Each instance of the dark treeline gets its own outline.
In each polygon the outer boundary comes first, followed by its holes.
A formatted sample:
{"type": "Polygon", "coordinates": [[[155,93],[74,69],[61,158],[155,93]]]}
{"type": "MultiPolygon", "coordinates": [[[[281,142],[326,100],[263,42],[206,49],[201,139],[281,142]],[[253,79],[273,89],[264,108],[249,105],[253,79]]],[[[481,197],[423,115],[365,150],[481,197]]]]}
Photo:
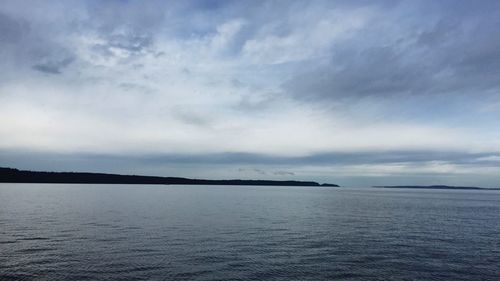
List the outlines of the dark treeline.
{"type": "Polygon", "coordinates": [[[0,182],[11,183],[68,183],[91,184],[169,184],[192,185],[249,185],[272,186],[339,186],[334,184],[321,184],[311,181],[286,181],[264,180],[241,180],[237,179],[231,180],[217,180],[195,179],[176,177],[141,176],[135,175],[125,175],[98,173],[62,172],[49,172],[27,171],[9,168],[0,168],[0,182]]]}

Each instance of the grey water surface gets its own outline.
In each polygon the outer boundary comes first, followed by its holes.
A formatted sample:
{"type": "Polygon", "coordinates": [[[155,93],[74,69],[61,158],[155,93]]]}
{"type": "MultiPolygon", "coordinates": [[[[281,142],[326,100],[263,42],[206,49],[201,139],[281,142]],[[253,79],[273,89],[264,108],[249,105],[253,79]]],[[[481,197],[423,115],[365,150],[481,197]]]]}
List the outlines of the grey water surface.
{"type": "Polygon", "coordinates": [[[21,184],[0,184],[0,280],[260,280],[500,280],[500,191],[377,189],[373,188],[199,186],[21,184]]]}

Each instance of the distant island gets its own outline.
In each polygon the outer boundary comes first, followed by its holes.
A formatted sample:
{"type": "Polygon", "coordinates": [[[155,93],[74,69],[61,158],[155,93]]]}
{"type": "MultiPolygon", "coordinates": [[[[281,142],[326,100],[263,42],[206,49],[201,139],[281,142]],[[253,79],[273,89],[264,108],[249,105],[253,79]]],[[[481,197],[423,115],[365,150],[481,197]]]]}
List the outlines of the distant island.
{"type": "Polygon", "coordinates": [[[225,185],[270,186],[294,186],[339,187],[339,185],[326,183],[322,184],[311,181],[288,181],[266,180],[243,180],[239,179],[225,180],[192,179],[179,177],[165,177],[151,176],[129,175],[98,173],[72,172],[48,172],[20,170],[11,168],[4,168],[0,167],[0,183],[63,183],[86,184],[144,184],[167,185],[171,184],[184,185],[225,185]]]}
{"type": "Polygon", "coordinates": [[[379,188],[394,188],[415,189],[443,189],[464,190],[499,190],[499,188],[486,188],[480,187],[462,186],[458,186],[438,185],[421,186],[415,185],[400,185],[398,186],[374,186],[372,187],[379,188]]]}

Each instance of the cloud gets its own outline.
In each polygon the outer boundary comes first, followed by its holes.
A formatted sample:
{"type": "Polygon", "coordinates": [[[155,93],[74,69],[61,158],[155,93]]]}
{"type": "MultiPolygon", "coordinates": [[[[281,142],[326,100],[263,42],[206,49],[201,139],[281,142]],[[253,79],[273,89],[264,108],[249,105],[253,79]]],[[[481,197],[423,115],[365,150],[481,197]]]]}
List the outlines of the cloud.
{"type": "Polygon", "coordinates": [[[284,176],[294,176],[295,174],[294,172],[286,171],[277,171],[272,173],[275,175],[284,176]]]}
{"type": "Polygon", "coordinates": [[[29,30],[28,23],[21,20],[17,20],[7,15],[0,13],[0,43],[5,44],[11,43],[16,43],[22,40],[24,34],[26,34],[29,30]]]}
{"type": "Polygon", "coordinates": [[[485,156],[477,158],[476,160],[479,162],[488,162],[486,163],[493,162],[500,162],[500,156],[498,155],[488,155],[490,156],[485,156]]]}
{"type": "Polygon", "coordinates": [[[219,178],[276,179],[305,179],[339,183],[349,186],[369,186],[380,183],[389,184],[442,184],[471,183],[488,187],[498,187],[500,165],[496,162],[488,160],[478,160],[488,154],[466,154],[458,152],[410,151],[354,153],[336,153],[303,157],[278,157],[270,155],[242,154],[204,154],[138,155],[72,154],[4,151],[0,152],[0,166],[12,166],[24,169],[41,170],[106,172],[171,176],[201,177],[215,179],[219,178]]]}
{"type": "Polygon", "coordinates": [[[500,41],[498,36],[492,36],[499,23],[497,9],[489,10],[489,5],[477,5],[478,13],[470,14],[448,9],[446,5],[433,5],[422,1],[415,13],[408,16],[407,9],[414,9],[413,4],[409,7],[405,3],[393,6],[388,10],[374,10],[373,16],[347,38],[339,40],[331,45],[330,54],[327,64],[311,70],[304,71],[283,84],[284,91],[292,94],[295,98],[312,101],[325,101],[346,98],[358,99],[370,96],[384,97],[391,96],[459,94],[482,95],[488,90],[499,89],[500,85],[495,78],[500,71],[500,41]]]}
{"type": "Polygon", "coordinates": [[[250,174],[252,169],[262,170],[270,177],[329,177],[334,166],[337,176],[373,171],[372,175],[409,174],[411,170],[442,171],[440,175],[487,166],[490,172],[496,169],[494,158],[500,150],[498,98],[500,66],[499,11],[496,0],[477,3],[447,1],[317,1],[255,1],[187,1],[167,3],[163,1],[53,1],[4,1],[0,12],[0,150],[19,151],[67,155],[94,155],[75,167],[93,167],[88,163],[103,161],[102,169],[124,166],[155,172],[165,169],[186,175],[211,175],[225,175],[236,170],[231,164],[236,164],[250,174]]]}
{"type": "Polygon", "coordinates": [[[127,162],[134,166],[140,163],[150,165],[198,165],[203,168],[213,165],[219,166],[242,165],[237,170],[241,172],[252,172],[261,174],[292,175],[291,171],[283,169],[272,170],[272,167],[329,167],[333,169],[341,169],[346,166],[394,166],[417,167],[429,165],[449,165],[460,166],[493,167],[500,168],[499,158],[500,154],[482,153],[468,153],[449,151],[398,151],[382,152],[378,151],[356,152],[342,152],[322,153],[304,156],[278,156],[270,154],[238,153],[201,153],[191,154],[183,153],[161,154],[139,154],[133,155],[85,153],[65,153],[12,150],[0,150],[4,160],[3,165],[16,159],[25,159],[27,164],[31,156],[39,161],[45,158],[60,161],[75,161],[75,159],[101,159],[105,161],[127,162]]]}
{"type": "Polygon", "coordinates": [[[43,72],[51,74],[60,74],[63,68],[64,68],[70,64],[75,59],[72,57],[68,57],[61,60],[56,60],[48,61],[44,63],[37,64],[33,66],[33,69],[43,72]]]}
{"type": "Polygon", "coordinates": [[[294,63],[314,59],[323,59],[329,55],[329,50],[336,41],[349,36],[349,34],[355,32],[365,24],[371,16],[371,9],[362,7],[361,8],[347,9],[326,4],[325,7],[296,2],[279,12],[281,15],[268,20],[255,29],[254,36],[246,40],[242,47],[242,55],[252,63],[259,64],[273,64],[294,63]]]}
{"type": "Polygon", "coordinates": [[[114,48],[118,48],[127,50],[131,52],[139,52],[145,48],[146,48],[151,45],[151,37],[146,35],[140,35],[126,36],[120,35],[122,36],[113,36],[110,41],[110,46],[114,48]]]}

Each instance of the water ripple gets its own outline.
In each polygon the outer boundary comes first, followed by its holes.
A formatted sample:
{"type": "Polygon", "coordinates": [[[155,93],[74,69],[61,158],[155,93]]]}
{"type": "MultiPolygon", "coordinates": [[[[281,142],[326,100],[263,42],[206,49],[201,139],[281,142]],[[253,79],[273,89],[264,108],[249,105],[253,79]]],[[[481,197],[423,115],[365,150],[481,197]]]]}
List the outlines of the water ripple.
{"type": "Polygon", "coordinates": [[[201,187],[192,188],[173,186],[152,189],[139,186],[43,185],[4,185],[0,186],[0,280],[223,280],[499,280],[500,237],[500,192],[473,193],[422,191],[403,192],[387,190],[375,192],[361,189],[341,189],[222,187],[201,187]]]}

